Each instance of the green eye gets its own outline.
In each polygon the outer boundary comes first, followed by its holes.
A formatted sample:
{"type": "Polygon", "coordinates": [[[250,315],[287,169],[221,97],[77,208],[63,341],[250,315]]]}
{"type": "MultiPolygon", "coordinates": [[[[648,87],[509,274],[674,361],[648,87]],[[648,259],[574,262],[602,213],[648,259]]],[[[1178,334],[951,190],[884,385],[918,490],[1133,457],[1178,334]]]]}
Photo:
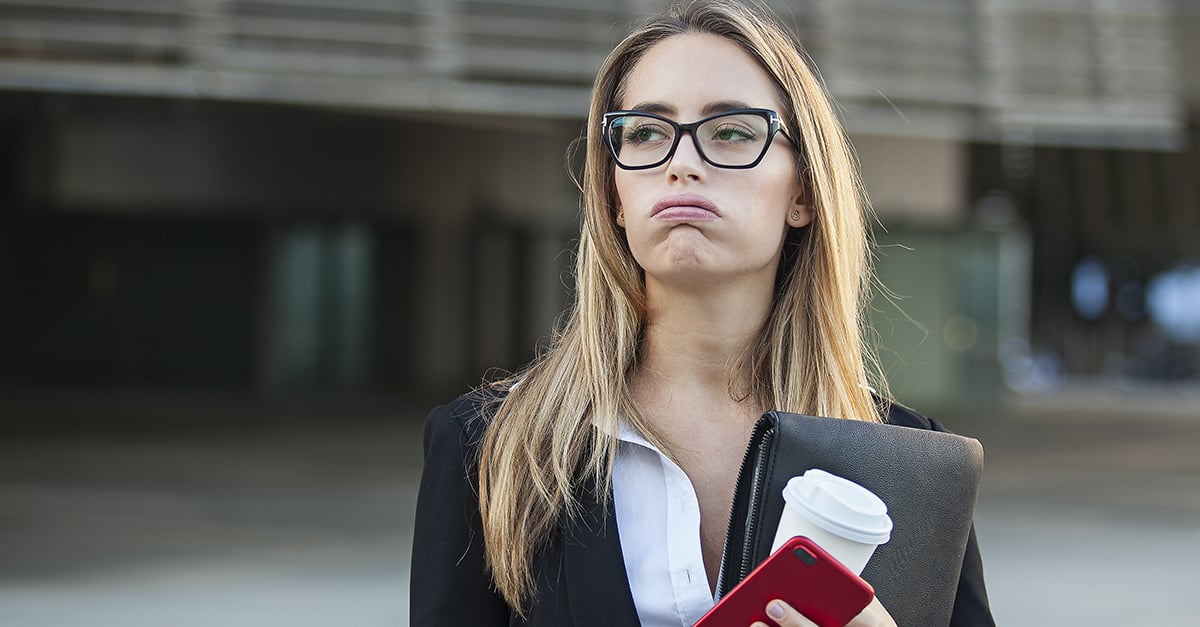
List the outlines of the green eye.
{"type": "Polygon", "coordinates": [[[663,140],[668,137],[662,130],[656,127],[648,125],[643,125],[631,129],[623,134],[623,142],[636,144],[663,140]]]}
{"type": "Polygon", "coordinates": [[[749,129],[743,127],[732,125],[726,125],[716,130],[713,134],[713,139],[724,142],[736,142],[749,141],[755,139],[755,133],[749,129]]]}

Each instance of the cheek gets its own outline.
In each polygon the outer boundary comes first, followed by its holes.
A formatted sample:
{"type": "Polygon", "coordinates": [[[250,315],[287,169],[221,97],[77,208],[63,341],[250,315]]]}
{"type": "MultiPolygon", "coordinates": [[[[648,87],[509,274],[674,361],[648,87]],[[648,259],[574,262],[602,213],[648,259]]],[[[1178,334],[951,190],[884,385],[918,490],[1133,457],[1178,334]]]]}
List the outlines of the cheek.
{"type": "Polygon", "coordinates": [[[795,208],[795,200],[798,193],[798,188],[793,169],[778,169],[769,176],[764,178],[759,189],[761,193],[758,200],[764,211],[764,217],[774,221],[785,222],[788,213],[795,208]]]}
{"type": "Polygon", "coordinates": [[[629,180],[622,170],[617,169],[614,178],[614,198],[617,207],[621,207],[625,205],[630,192],[629,180]]]}

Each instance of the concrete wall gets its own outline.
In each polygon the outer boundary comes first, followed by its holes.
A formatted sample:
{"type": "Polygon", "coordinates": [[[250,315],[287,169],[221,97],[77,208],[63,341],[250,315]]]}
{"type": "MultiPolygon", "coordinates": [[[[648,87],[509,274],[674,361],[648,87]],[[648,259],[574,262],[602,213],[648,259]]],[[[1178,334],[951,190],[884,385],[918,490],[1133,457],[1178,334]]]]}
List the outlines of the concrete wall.
{"type": "MultiPolygon", "coordinates": [[[[273,107],[235,107],[152,101],[110,101],[61,98],[31,106],[17,123],[23,152],[9,161],[22,164],[8,212],[14,236],[83,228],[82,238],[64,238],[56,249],[27,249],[28,254],[80,261],[63,272],[64,287],[84,281],[97,263],[124,278],[174,266],[166,259],[96,255],[79,247],[100,245],[116,232],[162,232],[156,254],[168,256],[192,222],[213,226],[206,233],[238,233],[237,264],[222,266],[245,286],[231,306],[251,327],[252,338],[224,351],[242,374],[234,377],[266,395],[324,388],[447,386],[458,392],[477,382],[486,367],[516,368],[530,357],[537,339],[546,335],[567,300],[563,279],[578,218],[578,196],[565,171],[565,151],[580,129],[576,123],[511,119],[377,118],[273,107]]],[[[154,325],[162,341],[148,346],[139,327],[123,319],[110,321],[133,335],[97,331],[116,344],[72,357],[69,343],[59,358],[48,357],[45,376],[52,377],[56,363],[82,359],[92,364],[85,372],[103,371],[128,346],[169,356],[188,344],[182,338],[204,334],[206,300],[195,303],[199,317],[186,318],[169,307],[180,298],[162,290],[142,297],[165,305],[154,325]]],[[[143,369],[118,367],[115,377],[131,384],[146,382],[143,369]]],[[[221,256],[220,236],[201,249],[175,247],[180,256],[207,250],[221,256]]],[[[44,279],[35,269],[20,284],[33,285],[44,279]]],[[[21,330],[4,324],[7,341],[21,330]]],[[[4,319],[23,319],[6,306],[4,319]]],[[[5,287],[5,303],[18,290],[5,287]]],[[[31,269],[37,260],[21,259],[31,269]]]]}
{"type": "Polygon", "coordinates": [[[1178,77],[1180,81],[1180,92],[1188,108],[1194,112],[1200,109],[1200,65],[1196,61],[1200,56],[1200,4],[1192,0],[1176,0],[1176,17],[1174,21],[1178,77]]]}
{"type": "Polygon", "coordinates": [[[933,225],[953,224],[962,220],[968,203],[966,186],[967,158],[965,141],[950,139],[894,137],[874,135],[854,135],[852,139],[861,164],[864,180],[874,208],[885,225],[896,220],[933,225]]]}

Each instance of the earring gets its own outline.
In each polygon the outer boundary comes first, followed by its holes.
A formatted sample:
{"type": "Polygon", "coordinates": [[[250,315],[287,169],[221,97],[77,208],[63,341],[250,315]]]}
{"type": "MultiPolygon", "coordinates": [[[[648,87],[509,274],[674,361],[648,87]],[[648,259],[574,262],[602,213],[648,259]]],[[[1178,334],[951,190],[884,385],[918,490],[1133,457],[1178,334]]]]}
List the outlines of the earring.
{"type": "Polygon", "coordinates": [[[791,211],[789,216],[792,221],[795,222],[799,222],[802,216],[801,212],[797,210],[791,211]]]}

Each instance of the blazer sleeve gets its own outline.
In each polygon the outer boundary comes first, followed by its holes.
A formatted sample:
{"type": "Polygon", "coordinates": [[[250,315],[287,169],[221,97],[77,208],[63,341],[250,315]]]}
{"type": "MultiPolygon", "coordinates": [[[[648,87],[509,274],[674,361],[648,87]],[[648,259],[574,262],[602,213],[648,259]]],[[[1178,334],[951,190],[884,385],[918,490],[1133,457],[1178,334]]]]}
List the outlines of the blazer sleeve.
{"type": "Polygon", "coordinates": [[[469,422],[478,420],[478,406],[461,399],[454,403],[436,408],[427,417],[424,429],[424,465],[418,494],[410,575],[410,623],[415,626],[455,625],[498,626],[509,624],[508,606],[494,590],[484,557],[481,519],[476,487],[477,477],[474,455],[475,439],[466,427],[469,422]]]}
{"type": "Polygon", "coordinates": [[[996,627],[991,613],[984,582],[982,561],[974,527],[972,524],[957,589],[955,603],[950,623],[951,627],[996,627]]]}
{"type": "MultiPolygon", "coordinates": [[[[950,623],[950,627],[996,627],[991,613],[985,585],[982,560],[973,523],[970,530],[962,564],[950,623]]],[[[887,422],[898,425],[950,433],[949,429],[936,420],[927,417],[898,403],[892,402],[889,406],[887,422]]]]}

